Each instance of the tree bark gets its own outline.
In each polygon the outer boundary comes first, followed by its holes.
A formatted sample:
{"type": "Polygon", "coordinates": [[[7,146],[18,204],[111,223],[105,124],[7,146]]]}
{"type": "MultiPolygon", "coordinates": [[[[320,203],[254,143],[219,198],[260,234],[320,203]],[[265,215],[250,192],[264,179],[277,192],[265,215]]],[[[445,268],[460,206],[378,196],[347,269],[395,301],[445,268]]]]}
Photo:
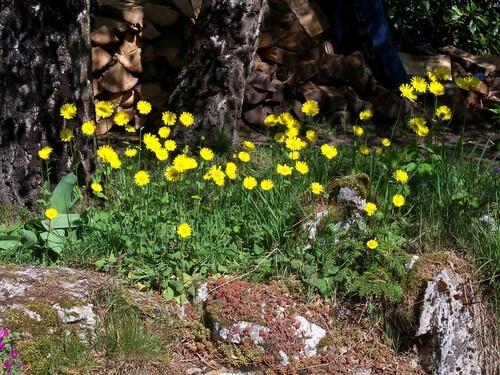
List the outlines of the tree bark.
{"type": "MultiPolygon", "coordinates": [[[[236,125],[240,118],[245,86],[251,67],[251,63],[257,48],[261,27],[267,7],[267,0],[205,0],[202,5],[193,33],[193,39],[188,52],[187,63],[178,76],[178,85],[169,101],[169,106],[172,111],[188,111],[195,115],[195,126],[178,131],[187,132],[184,137],[189,147],[197,144],[201,137],[205,137],[204,143],[221,148],[233,145],[236,125]]],[[[183,136],[177,132],[177,137],[183,136]]]]}
{"type": "Polygon", "coordinates": [[[78,173],[87,181],[93,168],[90,156],[92,152],[91,139],[82,135],[80,128],[82,122],[94,119],[92,100],[90,28],[87,0],[4,0],[0,12],[0,201],[15,206],[33,203],[39,195],[42,184],[41,171],[42,164],[37,152],[45,145],[51,146],[54,151],[50,159],[52,182],[56,182],[72,169],[69,145],[60,141],[59,134],[64,125],[74,130],[77,147],[77,158],[81,162],[78,173]],[[60,108],[63,103],[74,103],[78,109],[77,116],[65,124],[59,114],[60,108]]]}

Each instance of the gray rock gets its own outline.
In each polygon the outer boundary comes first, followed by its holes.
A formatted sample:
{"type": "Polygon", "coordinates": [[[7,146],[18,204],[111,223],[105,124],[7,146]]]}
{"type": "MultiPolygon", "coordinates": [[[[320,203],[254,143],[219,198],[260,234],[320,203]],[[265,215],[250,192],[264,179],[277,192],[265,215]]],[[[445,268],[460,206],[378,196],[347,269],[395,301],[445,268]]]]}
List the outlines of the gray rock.
{"type": "Polygon", "coordinates": [[[474,334],[480,330],[475,324],[475,320],[472,312],[468,306],[464,305],[466,298],[465,284],[461,276],[449,270],[445,269],[437,274],[433,279],[429,281],[425,292],[424,303],[416,336],[423,336],[423,341],[427,343],[421,352],[429,358],[424,358],[425,362],[434,363],[433,373],[439,375],[481,375],[479,340],[474,334]]]}

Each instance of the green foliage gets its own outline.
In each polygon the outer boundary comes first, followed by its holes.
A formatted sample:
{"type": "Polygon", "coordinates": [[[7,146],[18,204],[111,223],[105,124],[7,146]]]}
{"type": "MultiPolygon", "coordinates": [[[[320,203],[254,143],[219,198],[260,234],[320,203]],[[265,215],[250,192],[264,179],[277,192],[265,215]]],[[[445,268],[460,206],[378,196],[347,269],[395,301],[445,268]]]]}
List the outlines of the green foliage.
{"type": "Polygon", "coordinates": [[[77,177],[72,173],[70,173],[62,178],[52,193],[50,200],[50,207],[54,208],[58,211],[58,215],[52,220],[36,218],[29,219],[23,224],[16,224],[9,226],[0,226],[0,256],[10,260],[15,260],[21,256],[21,259],[28,259],[21,254],[16,255],[18,248],[24,248],[30,251],[35,257],[42,257],[47,256],[51,257],[55,254],[60,255],[63,250],[68,238],[74,238],[76,235],[76,229],[81,225],[80,214],[70,214],[71,209],[78,200],[72,196],[77,182],[77,177]],[[50,253],[46,252],[50,249],[50,253]]]}
{"type": "Polygon", "coordinates": [[[408,45],[414,45],[429,44],[436,49],[445,45],[450,44],[476,54],[492,53],[499,54],[500,48],[498,41],[500,33],[500,5],[494,1],[486,0],[420,0],[416,1],[400,0],[384,0],[383,3],[396,41],[408,45]]]}

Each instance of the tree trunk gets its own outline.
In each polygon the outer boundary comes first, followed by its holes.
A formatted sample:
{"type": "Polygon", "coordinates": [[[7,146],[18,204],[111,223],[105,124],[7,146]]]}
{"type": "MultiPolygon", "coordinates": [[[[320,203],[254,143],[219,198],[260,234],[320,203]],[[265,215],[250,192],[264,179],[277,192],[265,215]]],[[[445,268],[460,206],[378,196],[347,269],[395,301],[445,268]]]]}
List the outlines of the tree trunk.
{"type": "Polygon", "coordinates": [[[178,77],[178,85],[169,101],[169,106],[172,111],[188,111],[195,115],[195,125],[189,128],[184,136],[188,145],[192,146],[198,143],[201,137],[205,137],[205,143],[217,147],[229,146],[233,143],[237,121],[240,119],[246,81],[251,69],[251,63],[257,48],[261,25],[267,8],[267,0],[205,0],[202,5],[193,33],[193,38],[187,57],[188,62],[178,77]]]}
{"type": "Polygon", "coordinates": [[[88,4],[86,0],[4,0],[0,13],[0,201],[15,206],[23,204],[31,205],[38,197],[42,185],[41,170],[43,166],[37,152],[45,145],[51,146],[54,151],[50,159],[52,182],[56,182],[72,168],[68,143],[62,143],[58,137],[64,125],[73,129],[77,147],[77,158],[81,163],[79,167],[79,175],[87,181],[92,171],[93,165],[90,157],[92,152],[91,139],[83,136],[80,129],[82,122],[94,119],[92,99],[91,72],[91,50],[89,36],[89,23],[88,4]],[[63,103],[74,103],[78,110],[76,117],[65,125],[59,114],[60,108],[63,103]]]}

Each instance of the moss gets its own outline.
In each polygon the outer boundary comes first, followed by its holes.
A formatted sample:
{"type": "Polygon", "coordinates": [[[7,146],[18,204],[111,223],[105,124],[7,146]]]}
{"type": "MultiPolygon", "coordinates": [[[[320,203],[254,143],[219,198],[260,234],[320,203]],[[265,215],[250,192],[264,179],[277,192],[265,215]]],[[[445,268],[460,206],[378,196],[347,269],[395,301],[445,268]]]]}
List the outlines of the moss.
{"type": "Polygon", "coordinates": [[[62,324],[56,311],[50,306],[46,304],[32,301],[26,304],[25,310],[17,309],[11,309],[7,312],[5,321],[7,326],[14,331],[22,332],[22,337],[17,346],[20,351],[24,353],[24,360],[30,373],[35,374],[47,374],[52,367],[51,363],[57,363],[60,354],[62,329],[62,324]],[[27,312],[28,310],[40,316],[41,320],[29,316],[27,312]]]}
{"type": "Polygon", "coordinates": [[[426,288],[427,282],[433,278],[435,274],[445,267],[449,258],[449,254],[441,252],[431,252],[422,255],[416,261],[403,279],[401,283],[404,292],[404,296],[401,301],[397,304],[395,309],[396,325],[398,329],[404,332],[414,332],[417,327],[423,298],[426,288]]]}

